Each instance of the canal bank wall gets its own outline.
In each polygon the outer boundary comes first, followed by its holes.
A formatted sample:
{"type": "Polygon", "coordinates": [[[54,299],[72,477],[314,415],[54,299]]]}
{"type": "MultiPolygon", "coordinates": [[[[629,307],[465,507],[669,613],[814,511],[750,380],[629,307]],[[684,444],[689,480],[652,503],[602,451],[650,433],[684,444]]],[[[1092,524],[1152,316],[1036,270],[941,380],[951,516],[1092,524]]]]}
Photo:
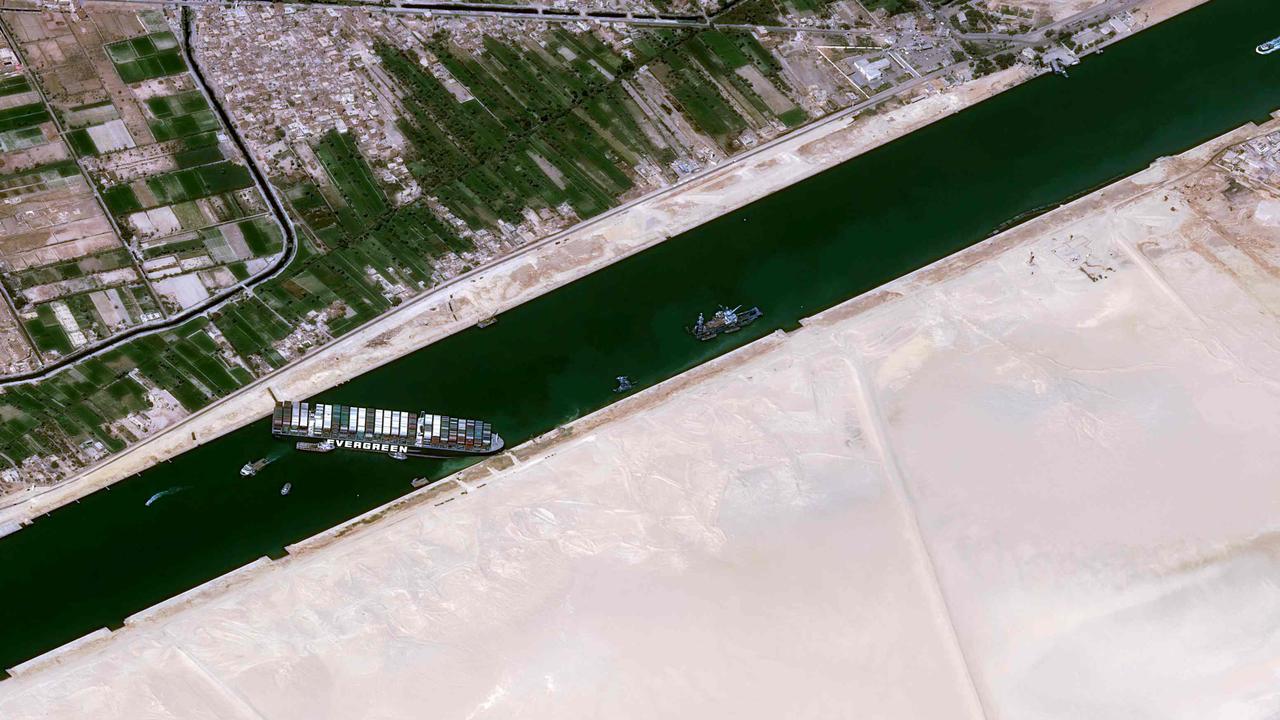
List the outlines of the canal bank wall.
{"type": "MultiPolygon", "coordinates": [[[[890,92],[767,144],[675,186],[641,198],[471,272],[417,298],[287,366],[51,488],[40,488],[13,498],[0,512],[0,523],[24,523],[232,431],[270,413],[275,399],[305,398],[335,386],[632,255],[1021,84],[1035,75],[1027,68],[1017,67],[943,91],[936,84],[938,73],[915,82],[925,93],[909,104],[873,114],[869,111],[892,96],[890,92]]],[[[1145,29],[1206,0],[1150,0],[1133,7],[1145,29]]]]}

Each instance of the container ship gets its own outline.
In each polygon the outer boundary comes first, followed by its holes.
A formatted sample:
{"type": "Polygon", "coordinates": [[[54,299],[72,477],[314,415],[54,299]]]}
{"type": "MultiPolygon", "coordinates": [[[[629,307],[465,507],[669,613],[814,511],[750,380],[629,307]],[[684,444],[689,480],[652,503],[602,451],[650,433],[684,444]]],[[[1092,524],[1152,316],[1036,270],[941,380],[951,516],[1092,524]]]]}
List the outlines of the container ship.
{"type": "Polygon", "coordinates": [[[428,413],[302,402],[278,402],[273,413],[271,434],[278,439],[295,440],[299,449],[322,452],[334,449],[344,449],[387,454],[398,459],[410,457],[439,458],[492,454],[500,451],[505,443],[488,422],[428,413]]]}

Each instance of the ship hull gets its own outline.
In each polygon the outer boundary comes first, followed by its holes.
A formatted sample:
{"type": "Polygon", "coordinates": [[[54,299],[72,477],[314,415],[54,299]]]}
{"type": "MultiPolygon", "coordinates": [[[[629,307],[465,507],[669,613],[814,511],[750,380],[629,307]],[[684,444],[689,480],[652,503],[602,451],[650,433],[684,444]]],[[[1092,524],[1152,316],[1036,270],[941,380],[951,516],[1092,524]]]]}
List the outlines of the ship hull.
{"type": "Polygon", "coordinates": [[[276,439],[294,441],[299,450],[315,452],[342,450],[383,454],[398,458],[451,458],[490,455],[502,450],[505,444],[488,422],[430,413],[314,403],[279,402],[272,417],[272,434],[276,439]]]}
{"type": "MultiPolygon", "coordinates": [[[[500,451],[504,445],[499,435],[494,437],[497,439],[496,448],[474,451],[446,448],[436,448],[428,446],[414,446],[397,443],[349,440],[334,440],[334,449],[326,451],[308,450],[303,451],[323,453],[341,450],[388,455],[395,452],[400,452],[411,458],[444,459],[462,457],[490,455],[500,451]]],[[[272,434],[276,439],[290,441],[298,440],[298,436],[276,433],[272,434]]]]}

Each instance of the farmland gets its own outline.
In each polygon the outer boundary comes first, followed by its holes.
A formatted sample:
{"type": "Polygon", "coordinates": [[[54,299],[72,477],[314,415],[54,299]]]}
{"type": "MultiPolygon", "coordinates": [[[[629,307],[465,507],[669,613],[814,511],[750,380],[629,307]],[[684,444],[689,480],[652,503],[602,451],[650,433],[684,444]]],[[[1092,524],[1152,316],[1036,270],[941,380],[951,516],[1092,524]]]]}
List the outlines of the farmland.
{"type": "MultiPolygon", "coordinates": [[[[40,22],[38,16],[0,12],[26,63],[23,72],[0,79],[0,149],[8,174],[0,176],[0,199],[23,213],[0,210],[0,280],[17,313],[0,312],[0,335],[21,344],[7,355],[8,371],[33,368],[137,325],[163,318],[259,272],[283,249],[282,236],[234,146],[220,138],[221,125],[189,74],[174,34],[161,12],[95,11],[77,30],[63,20],[40,22]]],[[[147,434],[176,415],[194,410],[252,380],[254,373],[210,318],[197,317],[172,331],[139,338],[33,386],[10,388],[0,398],[0,452],[20,465],[4,471],[4,483],[54,478],[147,434]]],[[[217,319],[239,339],[238,319],[271,333],[283,325],[247,312],[217,319]]]]}

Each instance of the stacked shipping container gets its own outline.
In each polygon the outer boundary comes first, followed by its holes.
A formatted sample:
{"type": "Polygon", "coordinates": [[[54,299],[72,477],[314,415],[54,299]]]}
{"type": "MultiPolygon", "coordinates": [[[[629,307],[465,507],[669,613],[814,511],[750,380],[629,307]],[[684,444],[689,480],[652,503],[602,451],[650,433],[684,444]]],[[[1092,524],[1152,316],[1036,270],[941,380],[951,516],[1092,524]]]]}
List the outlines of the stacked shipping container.
{"type": "Polygon", "coordinates": [[[325,404],[282,402],[277,404],[273,414],[272,433],[278,437],[312,440],[333,440],[340,447],[423,455],[485,454],[499,451],[504,443],[487,422],[433,414],[325,404]],[[388,443],[397,450],[387,450],[388,443]],[[372,443],[380,447],[364,447],[372,443]]]}

